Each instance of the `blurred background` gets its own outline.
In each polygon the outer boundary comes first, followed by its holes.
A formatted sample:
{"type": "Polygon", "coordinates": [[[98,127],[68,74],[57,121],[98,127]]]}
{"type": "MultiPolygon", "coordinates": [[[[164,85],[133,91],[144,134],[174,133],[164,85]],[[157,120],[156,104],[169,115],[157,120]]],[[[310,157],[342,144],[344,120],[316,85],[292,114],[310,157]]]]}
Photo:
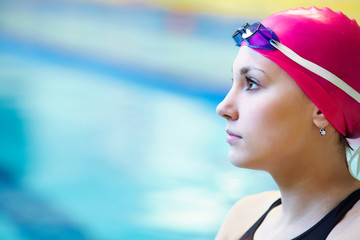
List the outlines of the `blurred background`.
{"type": "Polygon", "coordinates": [[[326,1],[275,1],[255,0],[251,1],[233,0],[216,1],[202,0],[140,0],[136,1],[106,0],[0,0],[0,240],[107,240],[130,239],[170,240],[175,239],[213,239],[230,206],[242,196],[268,190],[275,190],[276,186],[266,173],[235,168],[227,160],[228,145],[225,141],[225,122],[215,112],[216,105],[222,100],[231,84],[231,66],[237,52],[231,36],[235,29],[247,21],[254,22],[274,12],[297,6],[326,6],[341,10],[353,18],[360,16],[360,2],[356,0],[326,1]]]}

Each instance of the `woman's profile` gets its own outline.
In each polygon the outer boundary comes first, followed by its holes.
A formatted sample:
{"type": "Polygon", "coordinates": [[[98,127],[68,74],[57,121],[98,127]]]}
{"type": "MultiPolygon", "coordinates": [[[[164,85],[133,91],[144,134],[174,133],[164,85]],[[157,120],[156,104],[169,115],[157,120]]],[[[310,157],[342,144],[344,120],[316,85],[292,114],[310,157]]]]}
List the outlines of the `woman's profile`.
{"type": "Polygon", "coordinates": [[[246,24],[235,32],[233,36],[239,51],[233,65],[233,84],[226,97],[217,107],[218,114],[226,119],[227,142],[230,144],[229,159],[236,167],[267,171],[278,185],[279,191],[266,192],[243,198],[232,207],[218,233],[215,240],[273,240],[285,240],[360,239],[360,182],[349,170],[346,154],[350,146],[346,138],[355,139],[360,137],[360,26],[341,12],[329,9],[312,7],[292,9],[273,14],[259,23],[246,24]]]}

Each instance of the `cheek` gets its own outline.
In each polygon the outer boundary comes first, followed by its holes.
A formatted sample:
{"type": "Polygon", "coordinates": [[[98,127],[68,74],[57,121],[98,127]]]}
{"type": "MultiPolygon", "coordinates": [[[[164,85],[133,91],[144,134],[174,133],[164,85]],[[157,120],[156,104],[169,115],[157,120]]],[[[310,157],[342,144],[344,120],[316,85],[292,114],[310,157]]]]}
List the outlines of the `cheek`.
{"type": "Polygon", "coordinates": [[[296,137],[299,136],[308,123],[306,119],[307,113],[302,112],[300,106],[302,105],[298,98],[289,96],[280,96],[275,96],[262,97],[263,101],[255,101],[252,105],[247,107],[247,113],[244,113],[244,118],[247,118],[249,132],[247,132],[253,143],[256,142],[256,146],[267,149],[282,150],[282,146],[286,146],[291,142],[293,142],[296,137]]]}

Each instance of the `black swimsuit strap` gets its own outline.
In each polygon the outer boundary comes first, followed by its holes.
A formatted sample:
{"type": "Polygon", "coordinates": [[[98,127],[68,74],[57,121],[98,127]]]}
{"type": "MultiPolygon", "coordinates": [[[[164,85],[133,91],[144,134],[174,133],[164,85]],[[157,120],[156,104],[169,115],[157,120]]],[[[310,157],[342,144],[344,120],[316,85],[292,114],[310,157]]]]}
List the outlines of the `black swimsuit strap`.
{"type": "MultiPolygon", "coordinates": [[[[360,188],[352,193],[345,199],[342,201],[332,210],[317,223],[307,231],[292,240],[325,240],[332,230],[343,218],[346,214],[360,199],[360,188]]],[[[270,207],[254,225],[239,239],[242,240],[253,240],[254,235],[256,231],[262,223],[270,211],[277,206],[281,204],[281,199],[276,200],[270,207]]]]}
{"type": "Polygon", "coordinates": [[[316,224],[308,230],[299,236],[292,240],[301,240],[310,239],[325,240],[332,230],[343,218],[347,213],[360,199],[360,188],[352,193],[345,199],[341,202],[331,211],[316,224]]]}
{"type": "Polygon", "coordinates": [[[274,208],[280,205],[281,203],[281,199],[279,199],[273,203],[269,208],[261,217],[240,239],[241,240],[253,240],[253,237],[255,233],[258,228],[262,223],[270,211],[274,208]]]}

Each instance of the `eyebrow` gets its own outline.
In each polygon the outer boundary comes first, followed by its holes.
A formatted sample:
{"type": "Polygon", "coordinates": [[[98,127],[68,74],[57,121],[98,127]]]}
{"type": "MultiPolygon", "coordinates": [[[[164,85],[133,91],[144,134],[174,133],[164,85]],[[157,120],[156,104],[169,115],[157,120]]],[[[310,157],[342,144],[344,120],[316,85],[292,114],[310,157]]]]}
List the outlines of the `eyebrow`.
{"type": "MultiPolygon", "coordinates": [[[[245,75],[246,74],[250,71],[252,70],[261,71],[264,75],[265,73],[265,71],[259,68],[251,66],[244,66],[246,67],[242,67],[239,72],[240,72],[241,75],[245,75]]],[[[231,69],[232,73],[233,71],[233,66],[231,69]]]]}

